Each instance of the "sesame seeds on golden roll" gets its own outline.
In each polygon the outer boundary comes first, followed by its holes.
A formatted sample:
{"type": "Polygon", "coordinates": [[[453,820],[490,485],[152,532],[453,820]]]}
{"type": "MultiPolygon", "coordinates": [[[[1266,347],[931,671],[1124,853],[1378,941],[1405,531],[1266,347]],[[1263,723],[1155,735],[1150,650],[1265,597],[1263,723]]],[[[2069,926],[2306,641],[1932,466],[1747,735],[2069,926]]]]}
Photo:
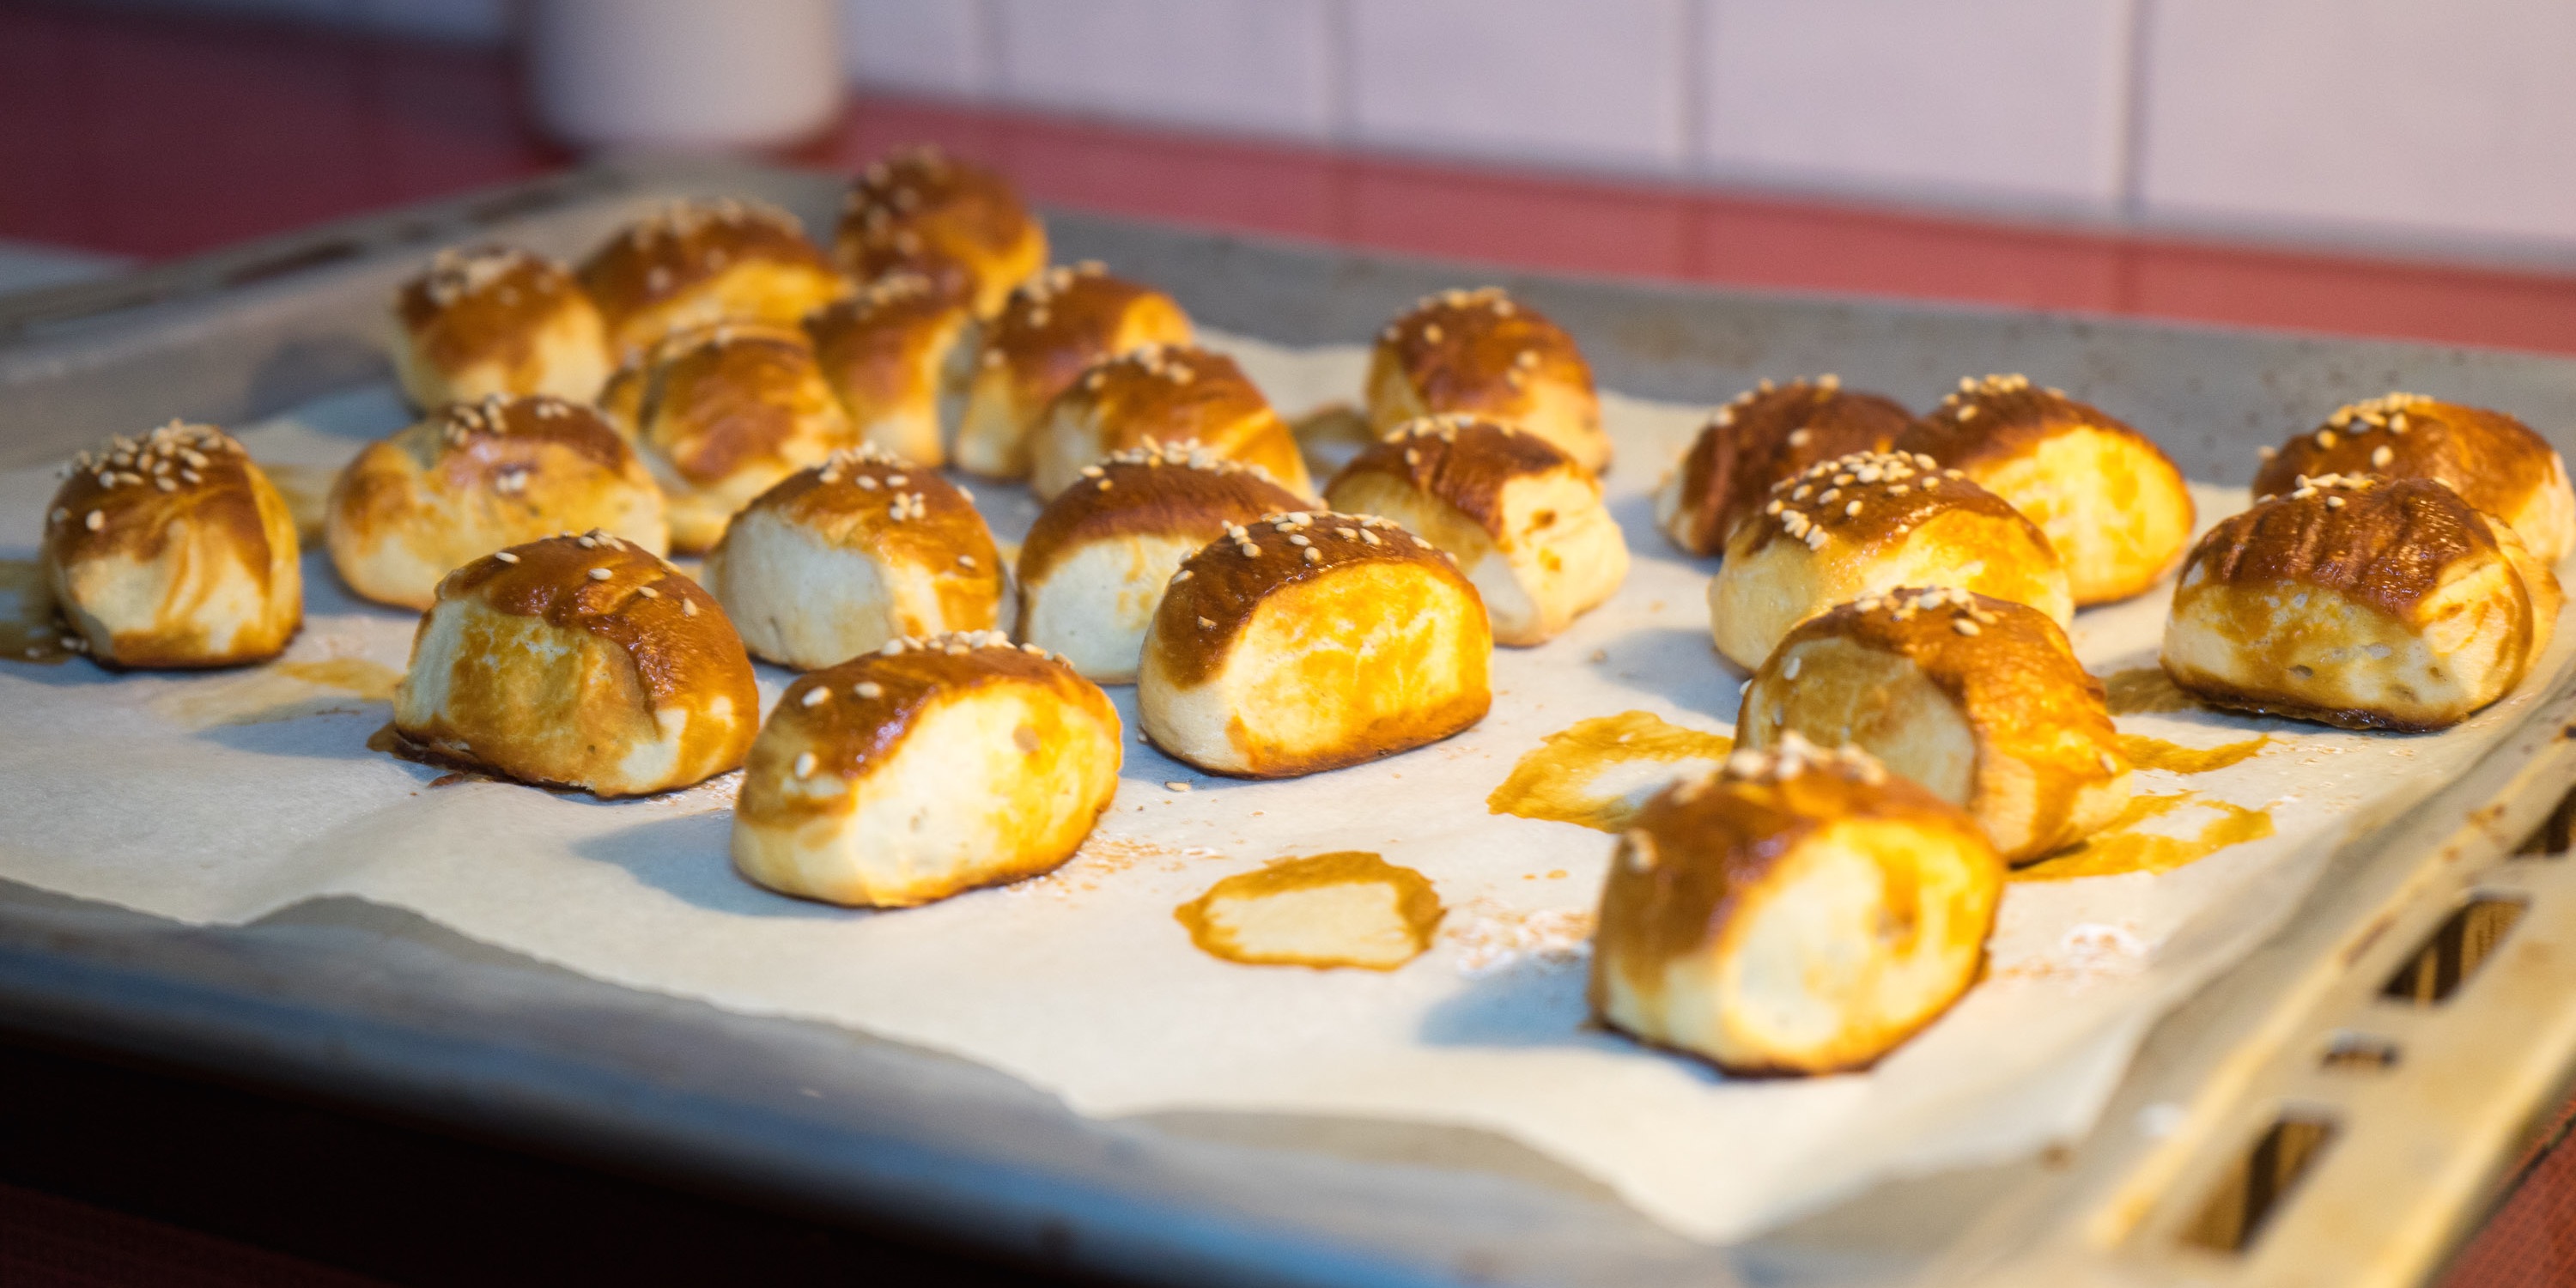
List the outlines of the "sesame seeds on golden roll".
{"type": "Polygon", "coordinates": [[[417,629],[406,674],[395,691],[394,724],[400,735],[429,757],[534,784],[577,788],[604,797],[650,794],[689,785],[740,766],[760,719],[754,675],[743,645],[713,597],[662,559],[611,534],[552,537],[492,553],[450,572],[417,629]]]}
{"type": "Polygon", "coordinates": [[[1262,467],[1275,482],[1304,498],[1312,496],[1312,485],[1294,432],[1231,357],[1192,346],[1153,344],[1099,362],[1052,400],[1034,429],[1030,443],[1032,489],[1044,500],[1074,485],[1083,468],[1115,452],[1158,444],[1187,444],[1219,457],[1262,467]]]}
{"type": "Polygon", "coordinates": [[[551,260],[514,248],[489,246],[439,252],[428,269],[399,288],[392,308],[396,333],[391,355],[400,384],[416,405],[425,409],[497,395],[546,394],[584,403],[596,396],[613,368],[602,314],[569,271],[551,260]]]}
{"type": "Polygon", "coordinates": [[[214,667],[264,660],[280,654],[303,622],[298,540],[287,504],[238,442],[214,427],[173,422],[138,438],[119,436],[104,448],[75,457],[48,510],[41,561],[54,596],[79,648],[102,662],[137,668],[214,667]]]}
{"type": "Polygon", "coordinates": [[[2060,625],[2025,605],[1951,589],[1906,589],[1849,602],[1797,626],[1756,672],[1745,693],[1737,725],[1738,746],[1761,751],[1797,734],[1821,745],[1858,745],[1895,773],[1968,810],[2007,862],[2027,863],[2108,826],[2130,798],[2130,775],[2101,683],[2082,669],[2060,625]]]}
{"type": "Polygon", "coordinates": [[[1425,297],[1381,332],[1371,354],[1366,386],[1369,420],[1382,434],[1420,415],[1470,413],[1514,424],[1552,442],[1587,469],[1599,474],[1608,468],[1613,448],[1602,427],[1592,373],[1572,338],[1555,323],[1495,287],[1472,291],[1452,290],[1425,297]]]}
{"type": "Polygon", "coordinates": [[[1388,517],[1446,552],[1480,592],[1497,643],[1520,646],[1543,643],[1615,593],[1627,573],[1629,556],[1620,528],[1604,506],[1598,478],[1547,440],[1519,428],[1474,416],[1452,414],[1410,421],[1350,461],[1328,487],[1328,502],[1338,511],[1388,517]]]}
{"type": "Polygon", "coordinates": [[[986,323],[954,447],[955,464],[971,472],[997,478],[1025,478],[1032,469],[1031,436],[1048,405],[1097,363],[1150,344],[1189,344],[1193,329],[1179,306],[1160,291],[1107,274],[1097,263],[1047,269],[1014,291],[999,313],[986,323]]]}
{"type": "Polygon", "coordinates": [[[828,666],[900,637],[989,628],[996,625],[1005,581],[991,533],[965,493],[935,473],[868,445],[784,478],[733,518],[722,541],[708,554],[703,578],[735,623],[751,652],[767,660],[803,669],[828,666]]]}
{"type": "Polygon", "coordinates": [[[792,327],[807,314],[846,293],[850,286],[790,215],[773,207],[734,199],[670,202],[636,221],[592,254],[578,269],[579,280],[605,318],[612,353],[627,361],[658,341],[680,331],[726,323],[759,323],[792,327]]]}
{"type": "Polygon", "coordinates": [[[1028,211],[1008,181],[992,171],[948,157],[934,147],[921,147],[898,153],[871,165],[847,196],[835,239],[837,259],[853,277],[864,283],[896,271],[910,271],[957,284],[977,317],[989,317],[1000,309],[1011,291],[1045,266],[1047,247],[1043,226],[1028,211]]]}
{"type": "Polygon", "coordinates": [[[1897,439],[1896,452],[1926,454],[1945,467],[1955,468],[2026,515],[2044,531],[2063,562],[2078,607],[2129,599],[2150,589],[2176,565],[2189,545],[2196,506],[2180,471],[2153,441],[2121,422],[2054,389],[2036,389],[2024,375],[1990,375],[1981,380],[1967,379],[1933,411],[1897,439]]]}
{"type": "Polygon", "coordinates": [[[1290,777],[1361,763],[1446,738],[1476,724],[1490,707],[1491,630],[1474,586],[1433,546],[1382,518],[1300,510],[1237,526],[1186,560],[1170,582],[1144,646],[1138,680],[1139,723],[1156,747],[1209,772],[1248,777],[1290,777]]]}
{"type": "Polygon", "coordinates": [[[2177,587],[2163,642],[2162,664],[2177,685],[2210,703],[2347,727],[2423,731],[2448,727],[2511,692],[2547,648],[2563,599],[2557,578],[2505,521],[2477,510],[2439,480],[2332,476],[2296,478],[2294,491],[2266,498],[2213,528],[2192,552],[2177,587]]]}
{"type": "Polygon", "coordinates": [[[1130,683],[1136,678],[1143,644],[1172,575],[1191,556],[1234,529],[1304,503],[1258,468],[1219,458],[1201,448],[1159,445],[1121,451],[1085,468],[1038,516],[1020,549],[1017,566],[1018,632],[1023,639],[1063,655],[1083,676],[1099,683],[1130,683]]]}
{"type": "Polygon", "coordinates": [[[1718,772],[1684,781],[1648,801],[1616,845],[1603,890],[1588,998],[1603,1023],[1650,1043],[1698,1055],[1735,1075],[1811,1075],[1867,1068],[1939,1017],[1974,983],[2002,895],[2004,865],[1971,816],[1852,748],[1822,751],[1791,731],[1772,749],[1737,751],[1718,772]]]}
{"type": "Polygon", "coordinates": [[[638,365],[618,376],[602,406],[613,416],[630,416],[632,438],[667,496],[672,548],[685,553],[703,552],[719,540],[731,515],[785,477],[857,442],[847,411],[824,379],[807,336],[795,329],[726,325],[678,336],[655,346],[638,365]]]}
{"type": "Polygon", "coordinates": [[[2294,491],[2299,477],[2376,475],[2388,478],[2428,478],[2443,482],[2474,508],[2510,523],[2533,555],[2554,567],[2576,548],[2576,498],[2562,457],[2537,433],[2512,415],[2399,392],[2342,407],[2314,432],[2295,436],[2277,450],[2267,449],[2251,490],[2258,496],[2294,491]]]}
{"type": "Polygon", "coordinates": [[[962,392],[972,314],[964,294],[917,273],[899,272],[871,281],[849,298],[825,307],[803,321],[821,372],[846,409],[859,439],[929,468],[944,463],[946,452],[942,428],[942,399],[954,388],[962,392]]]}
{"type": "Polygon", "coordinates": [[[1699,433],[1681,464],[1655,493],[1656,522],[1676,547],[1695,555],[1719,554],[1735,524],[1762,505],[1771,486],[1816,464],[1858,451],[1886,451],[1913,418],[1902,406],[1880,395],[1844,390],[1838,377],[1829,374],[1776,385],[1768,379],[1719,408],[1699,433]]]}
{"type": "Polygon", "coordinates": [[[900,639],[791,684],[753,746],[735,811],[731,856],[745,878],[782,893],[849,906],[906,907],[1049,871],[1070,858],[1115,796],[1122,753],[1122,722],[1104,693],[1055,656],[989,631],[900,639]]]}
{"type": "Polygon", "coordinates": [[[1763,507],[1737,525],[1709,591],[1713,637],[1721,654],[1748,670],[1756,668],[1797,624],[1855,598],[1904,586],[1950,586],[2031,606],[2063,626],[2074,611],[2064,571],[2045,534],[2010,505],[1953,469],[1938,469],[1928,455],[1863,452],[1821,463],[1775,485],[1763,507]]]}
{"type": "Polygon", "coordinates": [[[566,530],[603,529],[658,555],[669,547],[662,492],[635,452],[595,409],[550,396],[494,397],[480,402],[452,404],[361,451],[341,473],[328,499],[324,531],[334,566],[351,589],[366,599],[417,609],[429,608],[444,574],[482,554],[566,530]]]}

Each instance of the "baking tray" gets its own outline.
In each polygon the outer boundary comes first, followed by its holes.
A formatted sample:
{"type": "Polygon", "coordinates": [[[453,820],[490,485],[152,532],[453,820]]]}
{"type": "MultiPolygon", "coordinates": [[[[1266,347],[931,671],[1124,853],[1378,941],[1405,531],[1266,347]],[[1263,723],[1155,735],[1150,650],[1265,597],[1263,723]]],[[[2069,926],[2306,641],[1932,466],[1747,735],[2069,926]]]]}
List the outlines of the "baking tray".
{"type": "MultiPolygon", "coordinates": [[[[1140,1281],[1198,1284],[2408,1284],[2437,1268],[2576,1066],[2576,905],[2561,797],[2576,776],[2576,682],[2547,696],[2517,733],[2403,823],[2349,845],[2274,939],[2157,1026],[2087,1138],[2028,1160],[1894,1181],[1736,1246],[1705,1247],[1661,1230],[1579,1175],[1503,1138],[1463,1129],[1280,1114],[1166,1113],[1093,1121],[999,1072],[831,1026],[755,1018],[600,983],[471,941],[406,912],[348,899],[315,899],[241,928],[194,928],[0,882],[0,1026],[17,1034],[254,1082],[771,1203],[1140,1281]]],[[[1605,387],[1646,398],[1716,403],[1763,375],[1823,370],[1922,403],[1963,373],[2025,369],[2162,428],[2166,448],[2194,478],[2243,482],[2260,444],[2355,395],[2408,386],[2514,409],[2576,451],[2576,362],[2551,357],[2020,313],[1588,281],[1340,252],[1051,211],[1059,259],[1098,258],[1167,289],[1206,324],[1292,346],[1358,340],[1426,290],[1499,280],[1577,335],[1605,387]]],[[[652,201],[685,194],[759,196],[827,227],[842,178],[720,162],[624,163],[303,232],[103,282],[0,298],[0,468],[38,463],[172,415],[238,424],[386,374],[378,346],[382,300],[434,247],[490,236],[573,257],[652,201]]]]}

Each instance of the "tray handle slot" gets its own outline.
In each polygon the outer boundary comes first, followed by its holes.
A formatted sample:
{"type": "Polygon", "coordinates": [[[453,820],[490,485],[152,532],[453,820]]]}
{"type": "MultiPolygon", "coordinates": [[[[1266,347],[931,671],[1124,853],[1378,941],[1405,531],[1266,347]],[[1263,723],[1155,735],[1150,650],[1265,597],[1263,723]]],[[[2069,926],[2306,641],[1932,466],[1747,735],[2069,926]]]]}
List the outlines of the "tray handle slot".
{"type": "Polygon", "coordinates": [[[2365,1033],[2346,1031],[2335,1034],[2318,1060],[2320,1069],[2336,1073],[2382,1073],[2394,1069],[2400,1061],[2402,1049],[2395,1041],[2365,1033]]]}
{"type": "Polygon", "coordinates": [[[2542,823],[2514,852],[2515,858],[2562,858],[2576,845],[2576,788],[2571,788],[2567,794],[2562,796],[2542,823]]]}
{"type": "Polygon", "coordinates": [[[2394,972],[2381,991],[2382,997],[2423,1007],[2443,1004],[2459,990],[2502,942],[2526,909],[2524,900],[2483,894],[2463,903],[2431,933],[2410,958],[2394,972]]]}
{"type": "Polygon", "coordinates": [[[2326,1150],[2337,1130],[2332,1119],[2311,1113],[2284,1112],[2264,1130],[2238,1160],[2219,1177],[2197,1214],[2179,1235],[2183,1243],[2221,1253],[2240,1254],[2251,1248],[2269,1220],[2326,1150]]]}

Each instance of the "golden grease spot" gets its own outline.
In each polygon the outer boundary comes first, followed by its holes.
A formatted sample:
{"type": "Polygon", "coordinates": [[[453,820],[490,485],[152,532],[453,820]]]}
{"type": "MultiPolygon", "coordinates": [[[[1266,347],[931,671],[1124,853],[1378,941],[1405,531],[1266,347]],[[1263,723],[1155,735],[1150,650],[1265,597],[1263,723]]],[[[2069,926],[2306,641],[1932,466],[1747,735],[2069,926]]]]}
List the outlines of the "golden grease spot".
{"type": "Polygon", "coordinates": [[[229,678],[203,680],[161,695],[150,703],[156,713],[191,729],[269,723],[324,715],[357,713],[363,703],[390,703],[400,672],[361,658],[333,658],[316,661],[280,661],[229,678]]]}
{"type": "Polygon", "coordinates": [[[1430,881],[1414,869],[1388,864],[1374,852],[1346,851],[1276,861],[1258,870],[1224,878],[1197,899],[1174,910],[1201,951],[1241,964],[1396,969],[1428,948],[1445,912],[1430,881]]]}
{"type": "Polygon", "coordinates": [[[2114,714],[2167,713],[2201,709],[2197,701],[2176,685],[2160,666],[2118,671],[2105,678],[2109,709],[2114,714]]]}
{"type": "Polygon", "coordinates": [[[329,496],[340,472],[334,467],[294,464],[262,464],[260,468],[284,502],[296,527],[300,544],[306,549],[316,549],[324,539],[329,496]]]}
{"type": "Polygon", "coordinates": [[[1633,773],[1619,776],[1631,780],[1605,793],[1601,781],[1623,765],[1675,765],[1691,761],[1720,762],[1735,748],[1730,734],[1704,732],[1673,725],[1645,711],[1633,711],[1585,720],[1545,738],[1541,747],[1524,755],[1486,801],[1490,812],[1580,825],[1615,834],[1624,829],[1644,802],[1673,781],[1677,774],[1633,773]]]}
{"type": "Polygon", "coordinates": [[[57,665],[73,655],[62,643],[66,630],[58,618],[55,599],[41,562],[26,560],[0,561],[0,596],[6,596],[6,608],[0,608],[0,660],[57,665]]]}
{"type": "Polygon", "coordinates": [[[2274,824],[2268,809],[2251,809],[2188,792],[2137,796],[2110,826],[2087,841],[2056,856],[2007,874],[2011,881],[2050,881],[2138,872],[2159,873],[2185,866],[2224,848],[2273,836],[2274,824]],[[2218,812],[2191,837],[2180,837],[2136,831],[2136,826],[2190,805],[2218,812]]]}
{"type": "Polygon", "coordinates": [[[2163,771],[2186,775],[2195,775],[2233,766],[2260,753],[2272,740],[2268,735],[2207,748],[2191,747],[2140,735],[2121,734],[2119,740],[2122,754],[2138,769],[2163,771]]]}

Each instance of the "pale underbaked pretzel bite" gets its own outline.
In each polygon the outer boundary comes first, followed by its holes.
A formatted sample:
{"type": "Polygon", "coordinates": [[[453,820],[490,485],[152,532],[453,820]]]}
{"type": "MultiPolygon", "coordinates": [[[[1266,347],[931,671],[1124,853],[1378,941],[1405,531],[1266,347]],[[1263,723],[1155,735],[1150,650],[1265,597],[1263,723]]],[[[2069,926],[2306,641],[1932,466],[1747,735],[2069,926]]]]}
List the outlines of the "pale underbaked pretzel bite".
{"type": "Polygon", "coordinates": [[[1620,529],[1604,505],[1598,478],[1545,439],[1518,428],[1474,416],[1451,414],[1410,421],[1347,464],[1328,487],[1328,503],[1337,511],[1388,517],[1448,553],[1477,589],[1489,613],[1495,642],[1508,645],[1542,644],[1615,593],[1627,573],[1629,555],[1620,529]]]}
{"type": "Polygon", "coordinates": [[[2576,497],[2561,455],[2541,436],[2512,415],[2399,392],[2340,408],[2315,432],[2295,436],[2277,450],[2268,449],[2251,487],[2256,496],[2294,492],[2301,477],[2378,475],[2387,478],[2427,478],[2441,481],[2475,509],[2511,524],[2531,554],[2553,567],[2576,548],[2576,497]]]}
{"type": "Polygon", "coordinates": [[[105,447],[75,456],[48,510],[41,559],[48,583],[79,650],[102,662],[133,668],[199,668],[266,660],[281,653],[303,622],[297,532],[286,503],[240,444],[216,428],[173,421],[140,437],[117,436],[105,447]]]}
{"type": "Polygon", "coordinates": [[[2563,599],[2555,573],[2525,548],[2512,526],[2473,507],[2437,479],[2303,478],[2291,493],[2266,498],[2213,528],[2192,552],[2176,590],[2162,646],[2162,666],[2178,686],[2213,704],[2348,727],[2422,731],[2448,727],[2512,691],[2547,649],[2563,599]]]}
{"type": "Polygon", "coordinates": [[[438,582],[451,570],[492,551],[568,530],[603,529],[658,555],[669,548],[664,498],[658,485],[624,438],[591,406],[540,395],[449,404],[395,435],[364,448],[339,475],[328,500],[324,533],[333,564],[347,586],[366,599],[425,611],[434,602],[438,582]]]}
{"type": "Polygon", "coordinates": [[[835,239],[836,257],[851,276],[864,284],[896,271],[915,272],[954,284],[979,318],[995,314],[1013,289],[1045,267],[1047,244],[1042,224],[1030,214],[1008,181],[984,168],[950,158],[931,146],[896,153],[871,165],[847,196],[835,239]]]}
{"type": "Polygon", "coordinates": [[[1419,416],[1443,413],[1471,413],[1511,423],[1540,436],[1594,473],[1606,472],[1612,457],[1612,442],[1602,428],[1592,373],[1572,338],[1555,323],[1493,286],[1473,291],[1452,290],[1426,297],[1382,330],[1373,348],[1365,386],[1369,420],[1381,434],[1419,416]]]}
{"type": "Polygon", "coordinates": [[[550,260],[516,248],[486,246],[438,252],[428,269],[399,288],[392,308],[396,334],[391,356],[401,385],[415,404],[424,409],[496,395],[546,394],[584,403],[596,396],[613,368],[602,314],[567,269],[550,260]]]}
{"type": "Polygon", "coordinates": [[[704,552],[719,539],[732,515],[786,476],[856,444],[856,434],[845,409],[823,377],[808,338],[796,329],[726,325],[670,337],[617,375],[602,400],[602,409],[625,428],[667,496],[671,547],[682,553],[704,552]]]}
{"type": "Polygon", "coordinates": [[[1104,684],[1134,682],[1145,638],[1171,578],[1186,559],[1232,530],[1305,503],[1258,468],[1215,457],[1203,449],[1165,444],[1119,452],[1086,469],[1039,514],[1021,547],[1017,562],[1018,632],[1023,639],[1062,654],[1086,678],[1104,684]]]}
{"type": "Polygon", "coordinates": [[[725,323],[751,323],[791,327],[814,310],[846,293],[850,285],[811,241],[793,216],[770,206],[733,199],[670,202],[639,219],[593,253],[578,269],[578,279],[605,317],[612,355],[625,362],[673,333],[725,323]]]}
{"type": "Polygon", "coordinates": [[[1714,642],[1723,655],[1748,670],[1758,667],[1795,625],[1849,600],[1903,586],[1950,586],[2029,605],[2061,625],[2071,620],[2072,604],[2063,568],[2043,532],[2010,505],[1953,470],[1935,469],[1930,457],[1887,453],[1857,453],[1815,466],[1775,486],[1762,508],[1737,525],[1709,591],[1714,642]]]}
{"type": "Polygon", "coordinates": [[[1603,890],[1588,997],[1604,1023],[1653,1044],[1699,1055],[1732,1074],[1809,1075],[1866,1068],[1938,1018],[1975,982],[2002,893],[2004,865],[1970,816],[1854,749],[1825,752],[1790,733],[1772,750],[1735,752],[1719,771],[1680,783],[1648,801],[1616,846],[1603,890]]]}
{"type": "Polygon", "coordinates": [[[1892,770],[1971,814],[2007,862],[2027,863],[2108,826],[2130,799],[2130,765],[2122,754],[2103,685],[2081,667],[2059,625],[2028,606],[1957,590],[1906,588],[1849,602],[1797,626],[1756,673],[1745,693],[1737,725],[1738,746],[1766,750],[1793,732],[1823,746],[1858,745],[1892,770]]]}
{"type": "Polygon", "coordinates": [[[487,555],[449,573],[416,633],[406,674],[395,690],[396,732],[429,758],[540,785],[578,788],[602,797],[641,795],[687,786],[741,766],[761,714],[751,661],[715,599],[663,560],[610,534],[551,537],[487,555]]]}
{"type": "Polygon", "coordinates": [[[728,613],[752,653],[775,663],[807,670],[832,665],[897,638],[994,627],[1005,585],[1001,560],[986,524],[965,493],[936,474],[871,446],[836,454],[823,464],[791,474],[733,517],[722,541],[706,557],[703,580],[728,613]]]}
{"type": "Polygon", "coordinates": [[[1138,678],[1139,723],[1156,747],[1209,772],[1248,777],[1289,777],[1360,763],[1447,738],[1477,723],[1490,707],[1491,633],[1476,589],[1441,552],[1386,519],[1324,512],[1293,512],[1237,527],[1186,560],[1169,585],[1145,643],[1138,678]]]}
{"type": "Polygon", "coordinates": [[[1877,394],[1845,390],[1834,374],[1776,385],[1768,379],[1717,410],[1699,432],[1686,456],[1655,494],[1656,523],[1677,548],[1701,557],[1721,553],[1735,524],[1761,506],[1773,485],[1816,464],[1854,452],[1887,450],[1913,418],[1901,405],[1877,394]]]}
{"type": "Polygon", "coordinates": [[[953,389],[962,397],[966,363],[971,359],[971,312],[964,294],[917,273],[899,272],[870,282],[855,293],[812,314],[803,322],[823,376],[839,397],[861,441],[878,446],[925,467],[936,467],[947,459],[942,422],[943,401],[953,389]]]}
{"type": "Polygon", "coordinates": [[[903,639],[795,681],[781,698],[753,747],[736,807],[731,853],[738,872],[759,885],[795,896],[852,906],[903,907],[1049,871],[1071,857],[1115,795],[1122,752],[1121,721],[1105,694],[1055,657],[988,631],[903,639]]]}
{"type": "Polygon", "coordinates": [[[1015,290],[999,313],[986,323],[954,447],[956,465],[989,477],[1022,478],[1032,470],[1031,435],[1050,403],[1100,361],[1152,344],[1188,344],[1193,337],[1190,322],[1177,304],[1160,291],[1107,274],[1098,263],[1048,269],[1015,290]]]}
{"type": "Polygon", "coordinates": [[[1896,452],[1927,454],[1944,467],[1954,468],[2021,511],[2043,530],[2062,559],[2076,606],[2113,602],[2142,594],[2172,570],[2190,544],[2196,506],[2178,469],[2153,441],[2121,422],[2054,389],[2035,388],[2024,375],[1990,375],[1981,380],[1966,380],[1933,411],[1897,439],[1896,452]]]}
{"type": "Polygon", "coordinates": [[[1213,455],[1262,468],[1273,481],[1306,499],[1313,489],[1294,431],[1230,357],[1192,346],[1154,344],[1100,362],[1052,400],[1033,431],[1030,445],[1032,490],[1042,499],[1052,498],[1074,484],[1083,468],[1118,451],[1161,444],[1187,444],[1213,455]]]}

